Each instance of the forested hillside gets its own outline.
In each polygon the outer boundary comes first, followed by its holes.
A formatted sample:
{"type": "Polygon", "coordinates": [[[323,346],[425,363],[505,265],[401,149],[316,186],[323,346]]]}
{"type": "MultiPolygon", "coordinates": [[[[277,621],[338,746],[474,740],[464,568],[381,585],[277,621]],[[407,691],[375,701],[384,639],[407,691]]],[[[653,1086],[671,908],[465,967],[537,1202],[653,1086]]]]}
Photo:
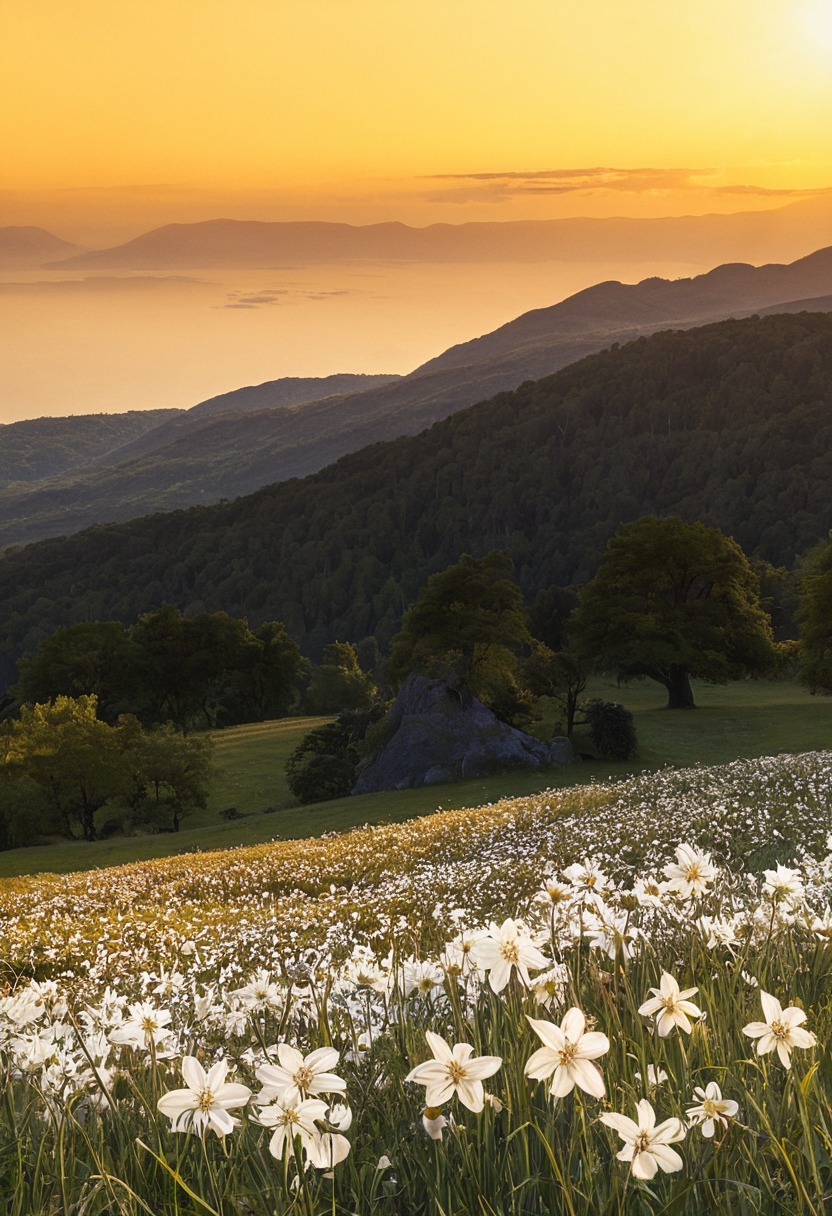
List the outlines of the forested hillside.
{"type": "Polygon", "coordinates": [[[174,409],[159,409],[110,414],[93,414],[62,417],[45,417],[4,424],[0,424],[0,488],[13,483],[26,483],[53,476],[79,464],[93,461],[152,431],[181,412],[174,409]]]}
{"type": "Polygon", "coordinates": [[[3,676],[12,677],[14,660],[62,624],[92,618],[129,620],[166,600],[190,612],[223,609],[256,623],[277,618],[313,657],[329,639],[358,640],[374,632],[385,641],[429,574],[452,563],[462,553],[504,548],[514,557],[518,579],[527,595],[552,584],[585,580],[593,574],[608,537],[619,523],[649,513],[672,514],[718,526],[735,537],[747,552],[785,565],[827,534],[832,520],[832,315],[803,313],[722,322],[694,330],[664,332],[597,355],[439,422],[419,436],[372,445],[307,478],[268,487],[230,504],[150,516],[124,524],[97,527],[66,540],[45,541],[0,558],[3,676]]]}
{"type": "Polygon", "coordinates": [[[225,393],[188,410],[175,411],[167,422],[122,445],[103,458],[95,452],[43,481],[0,489],[0,548],[79,531],[96,523],[128,520],[151,511],[166,511],[235,498],[285,479],[314,473],[344,455],[372,443],[417,433],[454,413],[494,395],[551,374],[585,356],[666,328],[686,328],[758,312],[824,311],[832,307],[832,250],[829,246],[787,265],[726,264],[696,277],[672,280],[649,278],[637,283],[601,282],[553,305],[523,314],[494,331],[450,349],[403,377],[342,375],[308,379],[286,378],[225,393]]]}

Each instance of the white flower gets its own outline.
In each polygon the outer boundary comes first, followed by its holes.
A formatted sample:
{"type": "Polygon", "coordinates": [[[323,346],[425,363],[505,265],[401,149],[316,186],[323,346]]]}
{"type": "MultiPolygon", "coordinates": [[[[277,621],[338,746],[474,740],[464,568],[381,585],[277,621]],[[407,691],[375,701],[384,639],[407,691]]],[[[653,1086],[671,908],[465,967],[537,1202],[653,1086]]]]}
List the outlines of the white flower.
{"type": "Polygon", "coordinates": [[[350,1128],[352,1121],[352,1111],[346,1104],[338,1103],[330,1107],[326,1120],[328,1130],[319,1132],[316,1142],[310,1150],[310,1160],[315,1167],[321,1169],[331,1169],[347,1158],[350,1150],[350,1143],[342,1133],[350,1128]]]}
{"type": "Polygon", "coordinates": [[[427,1135],[434,1140],[442,1140],[443,1136],[442,1134],[444,1129],[448,1124],[447,1118],[443,1115],[438,1107],[426,1107],[422,1115],[422,1124],[427,1135]]]}
{"type": "Polygon", "coordinates": [[[784,1068],[789,1069],[791,1065],[790,1053],[795,1047],[808,1048],[815,1046],[817,1041],[814,1034],[803,1028],[802,1024],[806,1019],[806,1013],[798,1007],[790,1005],[784,1010],[778,1000],[773,996],[761,990],[760,995],[765,1022],[752,1022],[743,1027],[743,1033],[749,1037],[758,1040],[756,1047],[757,1054],[761,1056],[775,1050],[784,1068]]]}
{"type": "Polygon", "coordinates": [[[669,973],[663,972],[660,982],[660,987],[649,989],[654,995],[640,1006],[638,1012],[646,1017],[657,1014],[656,1025],[659,1037],[667,1037],[677,1025],[687,1033],[691,1032],[691,1024],[689,1018],[701,1018],[701,1010],[688,999],[698,991],[696,987],[680,991],[677,981],[669,973]]]}
{"type": "Polygon", "coordinates": [[[675,849],[676,862],[665,865],[664,873],[669,881],[666,889],[679,895],[684,899],[705,894],[716,876],[717,870],[712,861],[709,853],[704,853],[687,844],[681,844],[675,849]]]}
{"type": "Polygon", "coordinates": [[[472,1057],[473,1047],[466,1043],[457,1044],[452,1048],[436,1033],[427,1030],[426,1038],[435,1058],[415,1066],[404,1080],[426,1085],[425,1099],[427,1107],[439,1107],[456,1093],[463,1105],[475,1113],[482,1111],[484,1104],[483,1080],[495,1074],[502,1065],[502,1058],[493,1056],[472,1057]]]}
{"type": "Polygon", "coordinates": [[[810,928],[813,933],[822,940],[828,941],[832,941],[832,910],[828,904],[823,914],[819,916],[815,915],[812,920],[810,928]]]}
{"type": "Polygon", "coordinates": [[[487,936],[481,938],[472,946],[472,954],[477,964],[489,973],[489,983],[494,993],[499,993],[507,984],[514,967],[527,988],[531,983],[529,969],[540,970],[546,967],[547,960],[534,943],[533,939],[522,924],[507,918],[500,927],[492,922],[487,936]]]}
{"type": "Polygon", "coordinates": [[[572,889],[564,884],[557,881],[552,875],[543,880],[540,890],[533,897],[533,902],[548,910],[560,905],[572,899],[573,894],[572,889]]]}
{"type": "Polygon", "coordinates": [[[638,1123],[619,1113],[607,1113],[600,1116],[601,1122],[615,1130],[625,1143],[617,1155],[619,1160],[631,1163],[633,1177],[644,1180],[652,1179],[659,1169],[668,1173],[683,1169],[683,1158],[668,1145],[684,1139],[686,1132],[680,1119],[670,1118],[657,1126],[655,1112],[652,1106],[645,1098],[637,1103],[638,1123]]]}
{"type": "Polygon", "coordinates": [[[575,863],[563,870],[564,877],[569,881],[573,889],[573,895],[580,899],[593,898],[602,894],[609,888],[610,884],[608,878],[598,867],[588,860],[585,860],[581,863],[575,863]]]}
{"type": "Polygon", "coordinates": [[[763,897],[772,904],[786,903],[790,904],[799,903],[804,894],[804,886],[800,872],[778,864],[775,870],[764,870],[765,881],[762,890],[763,897]]]}
{"type": "Polygon", "coordinates": [[[571,1092],[575,1085],[596,1098],[603,1098],[605,1094],[604,1082],[598,1068],[589,1062],[607,1053],[611,1047],[608,1038],[600,1032],[585,1032],[585,1016],[579,1008],[573,1007],[565,1014],[561,1026],[527,1017],[528,1021],[544,1045],[529,1058],[524,1069],[525,1075],[536,1080],[545,1080],[551,1076],[552,1082],[549,1092],[552,1097],[559,1098],[571,1092]]]}
{"type": "Polygon", "coordinates": [[[130,1017],[108,1035],[112,1043],[136,1048],[141,1047],[150,1048],[151,1045],[158,1047],[171,1037],[172,1031],[168,1029],[172,1014],[168,1010],[155,1008],[151,1003],[144,1002],[129,1005],[130,1017]]]}
{"type": "Polygon", "coordinates": [[[276,983],[271,980],[270,972],[261,968],[252,978],[247,985],[234,991],[231,995],[236,997],[244,1009],[250,1012],[261,1011],[268,1009],[279,1010],[283,1004],[280,989],[276,983]]]}
{"type": "Polygon", "coordinates": [[[188,1088],[167,1092],[158,1101],[158,1110],[172,1120],[172,1132],[186,1132],[192,1130],[201,1135],[210,1128],[221,1138],[232,1132],[240,1121],[227,1114],[229,1110],[244,1106],[251,1098],[251,1090],[244,1085],[225,1082],[229,1063],[223,1059],[214,1064],[207,1074],[198,1060],[192,1056],[184,1056],[182,1060],[182,1074],[188,1088]]]}
{"type": "Polygon", "coordinates": [[[570,978],[569,969],[563,964],[556,964],[553,968],[535,976],[531,983],[531,988],[536,1004],[540,1005],[547,1009],[551,1009],[554,1004],[562,1004],[565,990],[570,978]]]}
{"type": "Polygon", "coordinates": [[[589,929],[590,947],[600,950],[613,960],[620,954],[623,959],[629,959],[633,956],[641,931],[631,923],[631,918],[627,912],[616,912],[607,908],[594,925],[589,929]]]}
{"type": "Polygon", "coordinates": [[[260,1110],[259,1121],[263,1126],[275,1128],[269,1143],[269,1152],[278,1160],[283,1158],[287,1147],[291,1147],[296,1138],[300,1138],[301,1151],[314,1162],[319,1151],[319,1133],[315,1123],[323,1122],[327,1113],[327,1103],[319,1099],[307,1099],[295,1102],[285,1102],[279,1098],[260,1110]]]}
{"type": "Polygon", "coordinates": [[[406,997],[415,992],[425,996],[430,996],[435,992],[442,989],[444,985],[444,973],[438,964],[412,959],[404,962],[403,967],[404,991],[406,997]]]}
{"type": "Polygon", "coordinates": [[[735,1118],[738,1112],[738,1105],[734,1100],[723,1100],[720,1088],[716,1082],[710,1082],[704,1090],[698,1087],[694,1089],[694,1097],[699,1100],[699,1104],[688,1108],[686,1114],[691,1126],[701,1125],[702,1135],[706,1138],[712,1138],[718,1123],[727,1127],[729,1119],[735,1118]]]}
{"type": "Polygon", "coordinates": [[[446,943],[442,958],[442,963],[449,972],[465,975],[469,975],[477,970],[477,966],[473,956],[473,950],[476,943],[487,935],[485,930],[463,931],[451,941],[446,943]]]}
{"type": "Polygon", "coordinates": [[[277,1045],[279,1066],[267,1063],[256,1069],[256,1077],[264,1085],[258,1099],[270,1100],[278,1096],[285,1105],[292,1106],[303,1098],[325,1094],[338,1094],[346,1092],[346,1081],[329,1071],[338,1065],[340,1057],[338,1051],[330,1047],[318,1048],[304,1057],[300,1051],[285,1042],[277,1045]]]}

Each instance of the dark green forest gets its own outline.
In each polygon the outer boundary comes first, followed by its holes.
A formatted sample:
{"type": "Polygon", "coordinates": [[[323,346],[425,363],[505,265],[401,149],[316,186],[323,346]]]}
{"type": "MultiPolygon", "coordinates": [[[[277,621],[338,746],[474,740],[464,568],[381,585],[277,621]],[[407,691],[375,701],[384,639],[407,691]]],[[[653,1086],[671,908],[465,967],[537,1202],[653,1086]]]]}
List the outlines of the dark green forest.
{"type": "Polygon", "coordinates": [[[520,586],[530,599],[542,588],[586,582],[595,572],[607,541],[619,523],[647,514],[674,514],[720,528],[734,537],[748,554],[785,567],[827,535],[832,521],[832,315],[799,313],[716,323],[694,330],[664,332],[599,354],[450,417],[418,436],[369,446],[308,477],[265,488],[233,503],[149,516],[30,546],[0,558],[0,676],[11,682],[19,655],[32,653],[58,626],[85,620],[130,620],[166,601],[190,614],[223,610],[257,624],[280,619],[305,652],[318,659],[327,642],[376,636],[386,644],[427,577],[467,552],[479,556],[497,547],[511,554],[520,586]]]}

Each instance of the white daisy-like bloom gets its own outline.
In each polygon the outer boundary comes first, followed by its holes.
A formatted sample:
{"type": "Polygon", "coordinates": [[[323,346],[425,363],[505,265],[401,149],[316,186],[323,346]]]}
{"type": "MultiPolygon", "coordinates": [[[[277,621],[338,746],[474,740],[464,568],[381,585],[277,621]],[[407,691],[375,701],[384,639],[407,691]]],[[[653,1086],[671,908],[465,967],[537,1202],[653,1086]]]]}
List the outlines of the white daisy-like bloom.
{"type": "Polygon", "coordinates": [[[172,1120],[171,1130],[175,1132],[193,1131],[201,1135],[210,1129],[221,1139],[230,1133],[241,1121],[228,1114],[229,1110],[245,1106],[251,1097],[251,1090],[244,1085],[226,1082],[229,1062],[221,1060],[214,1064],[207,1074],[199,1061],[194,1056],[183,1056],[182,1071],[187,1088],[167,1092],[157,1101],[158,1110],[172,1120]]]}
{"type": "Polygon", "coordinates": [[[318,1159],[320,1134],[316,1124],[324,1122],[329,1105],[320,1099],[312,1098],[294,1102],[286,1102],[279,1098],[260,1109],[258,1121],[264,1126],[274,1128],[268,1147],[272,1156],[279,1160],[284,1157],[287,1147],[291,1148],[296,1138],[300,1139],[301,1152],[313,1161],[318,1159]]]}
{"type": "Polygon", "coordinates": [[[689,1034],[692,1030],[690,1019],[699,1019],[702,1015],[701,1010],[688,999],[699,991],[696,987],[680,991],[678,983],[669,973],[663,972],[659,988],[649,988],[653,995],[638,1008],[641,1015],[650,1016],[656,1015],[656,1027],[660,1037],[667,1037],[676,1026],[689,1034]]]}
{"type": "Polygon", "coordinates": [[[486,935],[486,930],[463,930],[451,941],[447,942],[442,957],[442,965],[451,973],[467,976],[477,971],[477,965],[473,953],[474,945],[486,935]]]}
{"type": "Polygon", "coordinates": [[[573,891],[571,887],[560,882],[553,876],[548,876],[543,881],[540,888],[533,897],[533,902],[547,910],[561,906],[572,899],[573,891]]]}
{"type": "Polygon", "coordinates": [[[482,1081],[496,1073],[502,1065],[502,1058],[494,1056],[473,1057],[473,1047],[466,1043],[457,1044],[452,1048],[436,1033],[427,1030],[426,1038],[434,1058],[416,1066],[406,1077],[406,1081],[424,1085],[426,1089],[425,1101],[428,1107],[440,1107],[455,1094],[463,1105],[476,1114],[484,1108],[484,1093],[482,1081]]]}
{"type": "Polygon", "coordinates": [[[765,881],[762,888],[762,897],[772,904],[784,903],[789,904],[799,903],[804,895],[804,887],[802,875],[799,871],[778,864],[775,870],[767,870],[763,871],[765,881]]]}
{"type": "Polygon", "coordinates": [[[235,990],[230,994],[236,998],[243,1008],[250,1012],[262,1011],[267,1009],[280,1010],[283,1004],[283,998],[278,984],[272,981],[270,973],[265,969],[261,968],[244,987],[235,990]]]}
{"type": "Polygon", "coordinates": [[[129,1004],[129,1017],[109,1034],[110,1041],[118,1045],[125,1045],[135,1048],[161,1047],[171,1036],[173,1032],[168,1028],[172,1017],[169,1010],[158,1008],[148,1002],[129,1004]]]}
{"type": "Polygon", "coordinates": [[[610,881],[599,867],[587,859],[580,863],[574,863],[563,870],[563,874],[572,887],[572,895],[580,900],[589,900],[593,902],[610,888],[610,881]]]}
{"type": "Polygon", "coordinates": [[[719,1085],[715,1082],[711,1082],[703,1089],[699,1087],[694,1089],[693,1094],[699,1103],[688,1108],[686,1113],[690,1126],[700,1126],[703,1136],[708,1139],[713,1138],[717,1124],[727,1127],[729,1120],[735,1118],[738,1112],[738,1105],[735,1101],[723,1099],[719,1085]]]}
{"type": "Polygon", "coordinates": [[[477,966],[489,972],[489,985],[495,993],[501,992],[508,983],[514,968],[526,987],[531,986],[530,970],[540,970],[546,968],[547,960],[535,943],[533,938],[522,923],[508,918],[499,927],[492,922],[486,935],[477,940],[471,950],[477,966]]]}
{"type": "Polygon", "coordinates": [[[444,988],[444,972],[438,964],[421,960],[411,959],[404,962],[403,969],[404,995],[408,996],[415,992],[423,996],[428,997],[444,988]]]}
{"type": "Polygon", "coordinates": [[[664,873],[668,881],[666,890],[686,899],[706,894],[717,874],[717,868],[714,864],[709,853],[703,852],[688,844],[681,844],[675,849],[676,862],[665,865],[664,873]]]}
{"type": "Polygon", "coordinates": [[[760,995],[765,1022],[750,1022],[743,1029],[743,1033],[749,1037],[757,1040],[756,1047],[757,1054],[761,1056],[776,1050],[781,1063],[786,1070],[791,1068],[791,1052],[796,1046],[803,1049],[814,1047],[817,1042],[815,1035],[804,1028],[802,1024],[806,1019],[806,1014],[800,1007],[790,1005],[785,1010],[775,997],[761,990],[760,995]]]}
{"type": "Polygon", "coordinates": [[[571,977],[568,967],[564,964],[558,962],[554,967],[534,977],[531,984],[531,991],[537,1004],[547,1009],[551,1009],[553,1005],[559,1005],[563,1003],[565,991],[571,977]]]}
{"type": "Polygon", "coordinates": [[[599,1032],[585,1032],[586,1021],[583,1012],[576,1006],[567,1011],[560,1026],[528,1017],[529,1023],[544,1045],[529,1058],[524,1069],[525,1075],[535,1080],[553,1079],[548,1093],[555,1098],[565,1097],[576,1086],[600,1100],[605,1094],[605,1087],[600,1071],[591,1061],[607,1053],[611,1047],[607,1036],[599,1032]]]}
{"type": "Polygon", "coordinates": [[[608,907],[589,930],[590,948],[599,950],[612,959],[620,956],[626,960],[631,959],[636,951],[641,932],[632,922],[628,913],[623,911],[617,912],[608,907]]]}
{"type": "Polygon", "coordinates": [[[257,1068],[255,1075],[263,1086],[257,1100],[269,1101],[277,1096],[285,1104],[291,1106],[305,1098],[326,1094],[341,1094],[346,1092],[346,1082],[331,1071],[338,1065],[340,1058],[339,1052],[330,1047],[318,1048],[305,1056],[296,1048],[286,1043],[277,1044],[278,1065],[266,1063],[257,1068]]]}
{"type": "Polygon", "coordinates": [[[631,1163],[631,1170],[634,1177],[643,1180],[651,1180],[659,1170],[670,1173],[682,1170],[684,1163],[682,1157],[668,1146],[684,1139],[687,1131],[679,1118],[671,1118],[656,1126],[656,1113],[651,1104],[644,1098],[637,1103],[638,1122],[618,1113],[606,1113],[600,1116],[601,1122],[615,1130],[624,1142],[624,1146],[616,1155],[619,1160],[631,1163]]]}

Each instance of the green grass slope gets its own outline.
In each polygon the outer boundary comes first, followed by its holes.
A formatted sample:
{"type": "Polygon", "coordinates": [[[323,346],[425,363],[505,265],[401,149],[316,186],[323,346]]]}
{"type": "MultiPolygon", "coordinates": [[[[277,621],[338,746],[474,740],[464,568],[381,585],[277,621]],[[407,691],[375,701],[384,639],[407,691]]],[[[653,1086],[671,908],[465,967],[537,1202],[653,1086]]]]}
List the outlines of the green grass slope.
{"type": "MultiPolygon", "coordinates": [[[[67,872],[162,857],[185,852],[256,844],[276,838],[299,839],[370,823],[395,823],[441,809],[463,808],[534,793],[546,787],[561,788],[611,780],[668,765],[681,768],[728,763],[736,759],[820,750],[832,747],[832,700],[813,698],[800,685],[784,682],[738,682],[725,687],[696,686],[697,710],[688,713],[664,711],[662,690],[647,681],[619,688],[613,682],[594,681],[588,693],[624,703],[635,713],[641,750],[632,764],[587,762],[543,772],[521,771],[441,786],[379,793],[304,807],[295,805],[285,781],[284,762],[306,733],[324,718],[286,719],[214,732],[216,769],[206,811],[188,820],[180,833],[127,838],[119,837],[93,843],[67,842],[0,853],[0,877],[44,871],[67,872]],[[234,805],[243,817],[223,823],[219,812],[234,805]],[[266,806],[285,808],[263,815],[266,806]]],[[[578,735],[575,742],[579,748],[591,746],[578,735]]]]}

